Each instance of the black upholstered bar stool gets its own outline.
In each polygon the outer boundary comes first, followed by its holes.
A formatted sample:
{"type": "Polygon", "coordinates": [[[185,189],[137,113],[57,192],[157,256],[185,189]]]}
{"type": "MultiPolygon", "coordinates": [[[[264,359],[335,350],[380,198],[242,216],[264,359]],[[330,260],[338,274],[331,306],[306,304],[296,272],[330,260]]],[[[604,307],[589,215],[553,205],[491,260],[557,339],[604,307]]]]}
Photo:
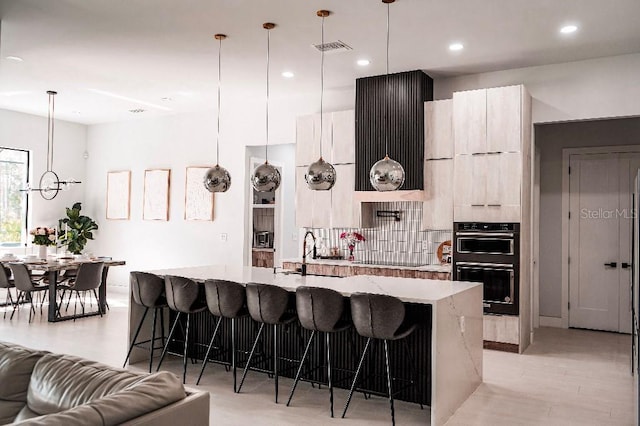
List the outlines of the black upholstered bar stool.
{"type": "Polygon", "coordinates": [[[154,274],[134,271],[130,273],[130,284],[133,302],[145,308],[144,312],[136,330],[123,365],[125,367],[129,359],[131,353],[134,346],[141,346],[149,343],[149,372],[151,372],[156,340],[156,328],[158,312],[160,312],[161,338],[161,350],[165,344],[164,321],[163,308],[168,307],[166,299],[164,279],[154,274]],[[136,341],[138,337],[148,312],[151,309],[153,309],[153,319],[151,337],[150,339],[138,342],[136,341]]]}
{"type": "Polygon", "coordinates": [[[172,326],[156,370],[159,370],[167,351],[172,338],[181,316],[185,314],[187,318],[184,333],[183,366],[183,383],[186,383],[187,353],[188,349],[190,321],[192,314],[204,311],[207,307],[204,298],[199,297],[201,285],[187,278],[167,275],[165,278],[165,292],[169,308],[177,313],[176,317],[172,326]]]}
{"type": "Polygon", "coordinates": [[[287,313],[288,299],[289,295],[287,291],[277,286],[253,283],[249,283],[246,287],[247,305],[249,313],[253,320],[261,324],[244,369],[238,392],[241,390],[252,359],[264,328],[265,324],[273,326],[273,373],[275,381],[275,401],[277,404],[278,398],[278,326],[290,323],[294,321],[297,316],[293,313],[287,313]]]}
{"type": "Polygon", "coordinates": [[[246,297],[245,287],[240,284],[235,282],[220,280],[207,280],[204,284],[207,303],[208,308],[212,315],[218,317],[215,328],[208,347],[198,379],[196,384],[199,384],[209,358],[210,353],[213,347],[214,340],[220,327],[223,318],[229,319],[231,324],[231,367],[233,374],[233,384],[234,392],[237,392],[236,371],[236,333],[235,326],[236,319],[248,315],[248,312],[245,305],[246,297]]]}
{"type": "Polygon", "coordinates": [[[319,332],[324,333],[326,341],[326,363],[328,383],[330,395],[330,415],[334,417],[333,402],[333,391],[330,336],[333,333],[345,330],[350,327],[351,323],[341,319],[344,311],[344,297],[339,293],[330,289],[311,287],[298,287],[296,291],[296,307],[299,320],[302,327],[312,332],[307,344],[292,387],[287,404],[289,406],[302,372],[304,364],[315,336],[319,332]]]}
{"type": "Polygon", "coordinates": [[[362,368],[363,362],[373,339],[383,341],[384,347],[387,385],[392,421],[395,426],[395,418],[391,366],[389,351],[389,341],[404,339],[414,331],[416,325],[406,321],[404,302],[392,296],[363,293],[355,293],[350,296],[351,313],[354,325],[359,335],[367,338],[366,344],[358,365],[342,416],[344,418],[348,408],[362,368]]]}

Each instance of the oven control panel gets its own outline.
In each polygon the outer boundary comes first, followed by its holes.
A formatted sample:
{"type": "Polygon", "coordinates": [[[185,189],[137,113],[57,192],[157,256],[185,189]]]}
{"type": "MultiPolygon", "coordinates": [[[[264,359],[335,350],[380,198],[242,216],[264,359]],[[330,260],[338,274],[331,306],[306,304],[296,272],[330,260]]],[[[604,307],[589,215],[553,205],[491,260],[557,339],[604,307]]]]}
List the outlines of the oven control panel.
{"type": "Polygon", "coordinates": [[[454,222],[454,231],[472,231],[495,232],[502,232],[506,231],[517,232],[519,231],[520,223],[497,223],[475,222],[454,222]]]}

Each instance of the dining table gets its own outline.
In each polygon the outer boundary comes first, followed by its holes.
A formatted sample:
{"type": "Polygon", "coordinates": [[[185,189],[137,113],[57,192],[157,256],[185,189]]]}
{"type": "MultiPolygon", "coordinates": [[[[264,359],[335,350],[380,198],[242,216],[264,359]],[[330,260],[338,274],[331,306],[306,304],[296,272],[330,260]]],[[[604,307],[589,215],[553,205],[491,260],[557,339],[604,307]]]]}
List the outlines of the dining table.
{"type": "Polygon", "coordinates": [[[121,266],[127,263],[122,260],[114,260],[108,257],[92,258],[54,259],[31,261],[19,259],[10,259],[0,258],[0,263],[5,264],[17,262],[23,263],[29,271],[38,271],[42,272],[47,276],[49,289],[48,294],[49,299],[47,316],[48,322],[56,322],[105,314],[107,306],[107,279],[109,268],[113,266],[121,266]],[[98,290],[97,310],[78,314],[68,315],[62,315],[61,311],[58,307],[57,292],[62,271],[73,271],[78,270],[81,264],[87,262],[97,262],[99,261],[104,262],[104,268],[102,272],[101,280],[98,290]]]}

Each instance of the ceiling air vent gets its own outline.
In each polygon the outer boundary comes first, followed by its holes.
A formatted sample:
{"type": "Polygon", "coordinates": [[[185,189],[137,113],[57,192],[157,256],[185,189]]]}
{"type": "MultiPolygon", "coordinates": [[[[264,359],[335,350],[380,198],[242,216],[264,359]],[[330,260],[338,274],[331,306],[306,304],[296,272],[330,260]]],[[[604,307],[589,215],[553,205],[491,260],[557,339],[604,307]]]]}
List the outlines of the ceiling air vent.
{"type": "Polygon", "coordinates": [[[327,53],[342,52],[353,50],[350,46],[343,42],[339,40],[325,43],[323,44],[313,44],[312,46],[319,51],[327,53]]]}
{"type": "Polygon", "coordinates": [[[147,110],[139,108],[137,109],[133,109],[129,110],[130,113],[137,114],[142,113],[146,111],[147,110]]]}

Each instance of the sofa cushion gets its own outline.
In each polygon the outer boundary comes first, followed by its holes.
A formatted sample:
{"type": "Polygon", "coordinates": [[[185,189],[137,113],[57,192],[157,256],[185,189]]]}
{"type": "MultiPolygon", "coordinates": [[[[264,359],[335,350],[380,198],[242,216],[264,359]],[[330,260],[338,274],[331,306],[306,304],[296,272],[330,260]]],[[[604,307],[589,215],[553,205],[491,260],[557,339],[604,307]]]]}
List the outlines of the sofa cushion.
{"type": "Polygon", "coordinates": [[[46,352],[28,349],[14,344],[0,342],[0,424],[11,423],[27,403],[27,392],[32,372],[36,364],[46,352]]]}
{"type": "MultiPolygon", "coordinates": [[[[126,370],[110,367],[103,364],[68,355],[54,354],[45,354],[36,364],[33,370],[27,396],[27,403],[30,410],[39,415],[55,413],[97,400],[122,391],[126,390],[125,395],[145,394],[150,391],[150,396],[143,405],[155,408],[160,407],[184,397],[185,393],[183,386],[175,377],[168,373],[158,373],[150,376],[137,374],[126,370]],[[139,385],[141,390],[135,390],[139,385]]],[[[123,400],[131,402],[130,398],[123,400]]]]}
{"type": "Polygon", "coordinates": [[[58,426],[62,425],[67,426],[102,426],[106,424],[99,413],[94,409],[86,405],[81,405],[72,409],[53,414],[35,417],[20,421],[20,419],[16,419],[15,425],[26,426],[58,426]]]}

